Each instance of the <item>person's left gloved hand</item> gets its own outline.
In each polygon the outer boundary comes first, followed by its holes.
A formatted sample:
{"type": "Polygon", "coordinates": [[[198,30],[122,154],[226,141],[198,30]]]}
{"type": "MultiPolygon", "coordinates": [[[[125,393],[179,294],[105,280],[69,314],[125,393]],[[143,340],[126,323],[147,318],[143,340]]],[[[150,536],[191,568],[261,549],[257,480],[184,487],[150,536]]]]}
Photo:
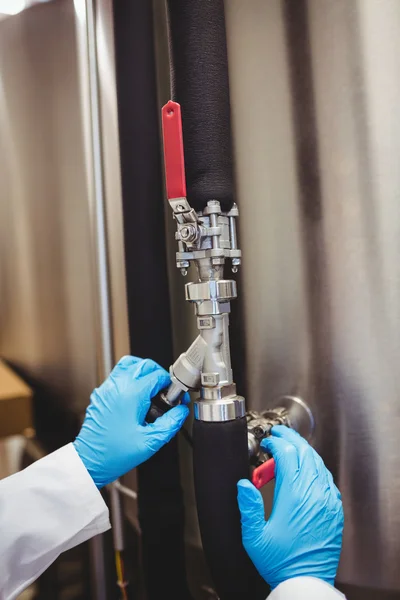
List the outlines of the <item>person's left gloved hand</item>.
{"type": "Polygon", "coordinates": [[[86,416],[80,432],[74,443],[77,452],[98,488],[105,486],[151,457],[178,432],[190,412],[185,404],[173,408],[151,424],[146,424],[145,419],[153,397],[170,384],[170,378],[167,372],[153,361],[127,356],[122,358],[102,385],[93,391],[90,404],[86,412],[86,416]]]}

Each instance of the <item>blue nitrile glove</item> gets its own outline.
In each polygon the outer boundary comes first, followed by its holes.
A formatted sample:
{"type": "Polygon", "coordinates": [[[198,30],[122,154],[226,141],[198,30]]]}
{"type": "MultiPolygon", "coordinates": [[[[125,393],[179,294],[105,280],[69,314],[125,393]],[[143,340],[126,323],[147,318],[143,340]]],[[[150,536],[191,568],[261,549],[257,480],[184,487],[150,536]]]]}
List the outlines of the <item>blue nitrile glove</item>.
{"type": "Polygon", "coordinates": [[[247,480],[241,480],[238,484],[238,499],[242,523],[242,538],[245,549],[261,575],[273,589],[287,579],[303,576],[315,577],[333,585],[337,571],[341,550],[344,519],[341,496],[321,458],[304,439],[295,432],[284,426],[277,426],[272,428],[272,435],[261,442],[262,448],[275,458],[275,487],[273,507],[269,521],[265,521],[263,500],[260,492],[247,480]]]}
{"type": "Polygon", "coordinates": [[[150,458],[178,432],[190,412],[185,404],[173,408],[150,425],[144,421],[150,406],[152,397],[170,384],[169,374],[153,361],[127,356],[122,358],[102,385],[93,391],[82,428],[74,443],[75,448],[97,487],[101,488],[150,458]]]}

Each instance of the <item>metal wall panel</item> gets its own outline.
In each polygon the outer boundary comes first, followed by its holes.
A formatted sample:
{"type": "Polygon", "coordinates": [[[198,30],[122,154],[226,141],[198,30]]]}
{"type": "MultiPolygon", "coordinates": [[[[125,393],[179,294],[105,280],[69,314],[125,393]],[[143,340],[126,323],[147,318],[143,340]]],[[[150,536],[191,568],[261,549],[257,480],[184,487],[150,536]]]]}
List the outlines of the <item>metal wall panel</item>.
{"type": "MultiPolygon", "coordinates": [[[[399,341],[400,337],[400,201],[400,120],[396,117],[400,99],[400,5],[397,0],[275,0],[226,0],[237,170],[238,202],[241,212],[240,241],[244,255],[241,287],[246,335],[248,403],[260,409],[282,393],[298,393],[313,406],[317,422],[315,444],[334,473],[343,494],[346,519],[343,552],[338,581],[379,590],[374,597],[384,598],[383,589],[400,591],[398,560],[400,553],[400,453],[398,438],[400,419],[399,341]]],[[[348,597],[358,597],[355,587],[348,597]]]]}
{"type": "Polygon", "coordinates": [[[56,0],[30,9],[0,22],[0,176],[2,183],[0,195],[0,328],[0,354],[79,414],[86,406],[92,389],[105,374],[103,351],[105,328],[109,328],[114,358],[129,352],[127,321],[115,77],[111,3],[105,0],[98,1],[93,40],[88,37],[86,5],[85,0],[56,0]],[[106,250],[111,272],[109,276],[110,314],[102,319],[99,277],[98,219],[100,202],[106,213],[106,250]],[[98,109],[96,115],[93,106],[94,98],[98,109]]]}
{"type": "MultiPolygon", "coordinates": [[[[0,354],[21,370],[38,392],[36,421],[40,439],[50,449],[65,443],[74,435],[93,388],[108,374],[117,358],[129,353],[119,149],[115,75],[112,0],[55,0],[32,8],[0,22],[0,220],[0,354]]],[[[107,595],[105,582],[102,537],[92,539],[93,593],[99,600],[107,595]]]]}
{"type": "Polygon", "coordinates": [[[1,152],[0,171],[1,186],[0,217],[1,355],[43,384],[63,402],[83,407],[96,381],[96,352],[93,277],[91,266],[90,226],[80,98],[74,2],[62,1],[35,7],[0,23],[0,137],[1,152]]]}
{"type": "MultiPolygon", "coordinates": [[[[246,336],[245,372],[249,407],[263,408],[281,394],[298,393],[313,406],[317,421],[315,444],[334,473],[343,494],[346,520],[343,556],[339,576],[341,582],[377,590],[376,597],[384,598],[383,590],[396,590],[400,598],[400,577],[396,562],[400,552],[400,457],[398,438],[400,407],[398,368],[400,329],[400,215],[399,188],[400,121],[395,117],[400,100],[400,6],[397,0],[226,0],[238,198],[241,215],[240,241],[244,256],[240,292],[246,336]]],[[[62,0],[33,8],[0,24],[0,353],[46,385],[65,402],[82,409],[97,378],[98,321],[93,254],[93,215],[92,132],[87,126],[90,109],[79,27],[73,1],[62,0]]],[[[105,170],[106,204],[109,217],[117,211],[110,240],[116,249],[111,260],[112,302],[121,302],[117,327],[118,355],[127,347],[124,278],[120,206],[110,204],[112,195],[119,196],[116,149],[103,150],[111,161],[105,170]]],[[[112,46],[106,26],[111,12],[100,10],[97,31],[100,83],[100,119],[108,138],[117,146],[112,46]]],[[[191,342],[178,304],[173,303],[177,353],[191,342]]],[[[197,542],[197,528],[191,488],[187,485],[190,541],[197,542]]],[[[183,280],[172,274],[174,295],[183,298],[183,280]]],[[[189,308],[185,308],[185,323],[190,322],[189,308]]],[[[348,595],[356,599],[356,587],[348,595]]]]}

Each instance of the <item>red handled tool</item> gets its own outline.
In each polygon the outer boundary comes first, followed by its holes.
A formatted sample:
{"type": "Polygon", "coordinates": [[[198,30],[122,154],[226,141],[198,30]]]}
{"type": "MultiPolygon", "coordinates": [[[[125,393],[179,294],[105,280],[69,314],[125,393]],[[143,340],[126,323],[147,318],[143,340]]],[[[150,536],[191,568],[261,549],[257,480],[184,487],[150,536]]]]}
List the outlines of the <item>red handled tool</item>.
{"type": "MultiPolygon", "coordinates": [[[[183,140],[181,113],[181,108],[179,104],[170,100],[162,109],[162,122],[164,154],[166,187],[167,197],[173,208],[174,212],[181,213],[185,211],[187,205],[183,140]],[[173,206],[175,200],[179,200],[176,212],[173,206]]],[[[180,387],[179,385],[172,384],[157,394],[153,399],[149,410],[146,417],[147,423],[152,423],[175,405],[179,403],[184,392],[184,386],[180,387]]]]}
{"type": "Polygon", "coordinates": [[[275,476],[275,461],[272,457],[258,467],[254,469],[252,476],[252,482],[257,489],[261,489],[265,485],[271,481],[275,476]]]}
{"type": "Polygon", "coordinates": [[[181,114],[181,108],[179,104],[170,100],[162,109],[162,121],[164,144],[164,153],[167,199],[186,198],[185,162],[184,161],[183,136],[181,114]]]}

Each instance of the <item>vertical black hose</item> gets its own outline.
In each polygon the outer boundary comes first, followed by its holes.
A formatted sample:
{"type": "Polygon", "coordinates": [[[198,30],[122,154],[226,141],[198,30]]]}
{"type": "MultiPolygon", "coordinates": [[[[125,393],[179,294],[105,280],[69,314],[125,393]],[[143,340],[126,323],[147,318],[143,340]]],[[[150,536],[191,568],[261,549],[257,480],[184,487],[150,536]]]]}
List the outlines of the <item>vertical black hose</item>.
{"type": "Polygon", "coordinates": [[[220,423],[209,423],[195,420],[193,429],[194,475],[198,515],[204,551],[217,592],[221,600],[265,600],[269,588],[255,569],[243,547],[241,537],[240,515],[237,502],[237,483],[240,479],[249,477],[249,469],[246,418],[220,423]]]}
{"type": "MultiPolygon", "coordinates": [[[[131,351],[135,355],[152,358],[167,368],[173,360],[168,281],[165,248],[165,234],[162,175],[154,51],[152,3],[148,0],[137,0],[133,2],[114,2],[114,17],[121,171],[123,199],[128,305],[131,351]]],[[[138,499],[143,561],[143,572],[148,600],[159,600],[163,598],[189,599],[190,595],[187,587],[183,536],[184,524],[183,493],[181,488],[177,439],[174,439],[154,457],[138,469],[139,495],[138,499]]]]}
{"type": "Polygon", "coordinates": [[[139,517],[142,530],[142,542],[143,562],[146,584],[147,597],[151,600],[159,600],[163,598],[172,598],[178,600],[190,600],[191,596],[187,584],[184,557],[184,514],[183,495],[180,483],[180,476],[178,446],[178,439],[174,438],[170,443],[165,446],[155,455],[138,469],[139,491],[139,517]]]}
{"type": "MultiPolygon", "coordinates": [[[[223,209],[228,211],[233,204],[234,189],[228,69],[224,8],[223,0],[167,0],[172,68],[173,99],[181,104],[182,113],[188,200],[197,211],[203,210],[210,199],[219,200],[223,209]]],[[[220,600],[264,600],[268,587],[258,574],[242,546],[239,510],[237,504],[237,481],[249,475],[247,443],[247,429],[245,418],[223,423],[195,422],[193,431],[195,488],[200,528],[205,554],[220,600]]]]}
{"type": "Polygon", "coordinates": [[[223,210],[229,210],[232,206],[234,196],[229,87],[224,7],[223,0],[167,0],[169,19],[172,85],[173,99],[181,104],[182,112],[188,200],[194,209],[201,212],[210,199],[220,200],[223,210]]]}

